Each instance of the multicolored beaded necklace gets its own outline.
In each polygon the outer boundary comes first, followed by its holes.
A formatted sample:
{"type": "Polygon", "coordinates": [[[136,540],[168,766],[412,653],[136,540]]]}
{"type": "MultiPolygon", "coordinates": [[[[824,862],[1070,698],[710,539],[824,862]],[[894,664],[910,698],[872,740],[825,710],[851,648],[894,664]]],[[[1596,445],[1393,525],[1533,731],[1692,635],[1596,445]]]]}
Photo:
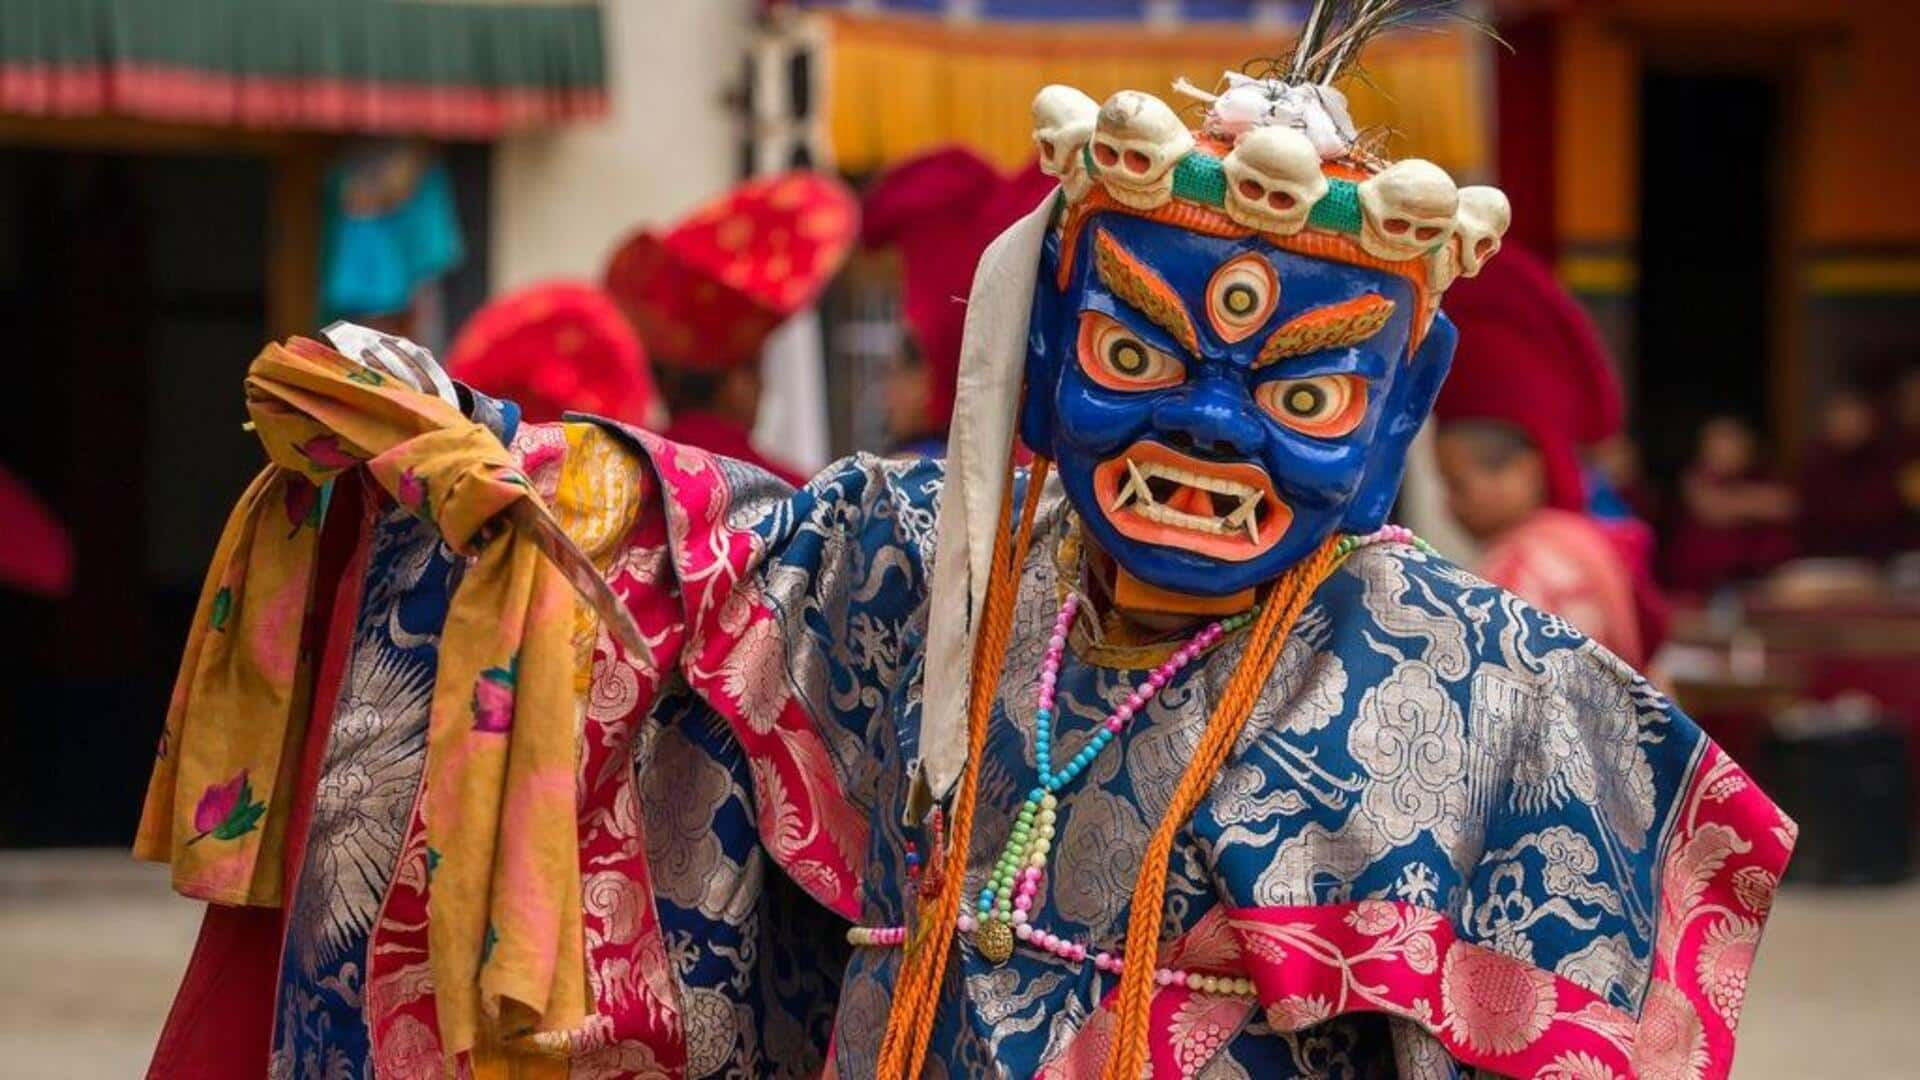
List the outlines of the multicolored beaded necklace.
{"type": "MultiPolygon", "coordinates": [[[[1038,781],[1017,812],[1013,828],[977,900],[977,912],[961,911],[955,929],[972,936],[980,956],[998,965],[1011,957],[1016,941],[1027,942],[1062,959],[1082,963],[1090,957],[1085,946],[1034,926],[1030,915],[1044,876],[1055,833],[1059,792],[1082,774],[1101,752],[1177,674],[1225,636],[1253,621],[1259,608],[1208,623],[1164,661],[1115,708],[1077,753],[1058,766],[1053,759],[1053,721],[1059,671],[1080,601],[1077,593],[1066,593],[1050,635],[1036,695],[1035,748],[1038,781]]],[[[1215,993],[1248,994],[1252,988],[1245,980],[1165,969],[1155,972],[1158,983],[1188,985],[1215,993]]],[[[1432,548],[1403,527],[1390,525],[1368,535],[1342,537],[1335,548],[1341,560],[1362,546],[1385,542],[1409,544],[1431,554],[1432,548]]],[[[905,942],[905,927],[852,927],[847,938],[855,946],[895,946],[905,942]]],[[[1123,958],[1101,951],[1091,957],[1098,971],[1120,971],[1123,958]]],[[[917,868],[917,851],[908,856],[917,868]]]]}
{"type": "Polygon", "coordinates": [[[1079,777],[1107,745],[1183,669],[1225,635],[1253,620],[1253,610],[1210,622],[1165,660],[1110,714],[1079,751],[1060,765],[1053,760],[1053,725],[1057,680],[1069,633],[1079,605],[1079,595],[1068,592],[1056,618],[1041,671],[1037,695],[1035,743],[1038,782],[1019,809],[1010,835],[979,897],[975,943],[982,956],[996,964],[1010,957],[1016,939],[1027,939],[1032,935],[1029,913],[1042,881],[1054,838],[1058,792],[1079,777]]]}

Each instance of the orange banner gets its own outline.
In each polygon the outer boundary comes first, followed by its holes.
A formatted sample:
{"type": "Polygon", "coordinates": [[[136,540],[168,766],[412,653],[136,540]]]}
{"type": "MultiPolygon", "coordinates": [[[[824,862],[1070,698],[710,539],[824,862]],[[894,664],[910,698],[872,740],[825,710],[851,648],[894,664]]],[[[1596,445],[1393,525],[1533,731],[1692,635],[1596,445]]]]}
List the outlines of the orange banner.
{"type": "MultiPolygon", "coordinates": [[[[820,15],[827,23],[827,108],[836,166],[855,174],[877,169],[940,144],[961,143],[1010,168],[1032,157],[1029,104],[1040,87],[1055,82],[1076,86],[1098,101],[1121,88],[1150,91],[1178,108],[1189,103],[1170,89],[1179,76],[1210,89],[1223,71],[1280,54],[1291,44],[1291,30],[1196,28],[1162,29],[1135,24],[960,23],[934,18],[839,14],[820,15]]],[[[1387,155],[1428,158],[1462,179],[1487,175],[1491,151],[1489,91],[1483,69],[1489,44],[1469,29],[1448,27],[1432,33],[1404,33],[1382,39],[1364,54],[1359,76],[1345,83],[1358,125],[1391,127],[1387,155]]]]}

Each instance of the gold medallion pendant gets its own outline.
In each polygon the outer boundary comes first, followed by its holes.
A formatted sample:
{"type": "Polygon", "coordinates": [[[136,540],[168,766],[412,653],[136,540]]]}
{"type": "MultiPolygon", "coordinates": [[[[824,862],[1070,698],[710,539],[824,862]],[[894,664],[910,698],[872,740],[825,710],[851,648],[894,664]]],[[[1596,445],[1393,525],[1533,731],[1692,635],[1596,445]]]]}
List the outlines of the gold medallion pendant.
{"type": "Polygon", "coordinates": [[[1014,945],[1014,934],[1009,923],[998,919],[987,919],[980,922],[975,931],[974,937],[975,945],[980,954],[989,961],[996,964],[1004,962],[1011,956],[1014,945]]]}

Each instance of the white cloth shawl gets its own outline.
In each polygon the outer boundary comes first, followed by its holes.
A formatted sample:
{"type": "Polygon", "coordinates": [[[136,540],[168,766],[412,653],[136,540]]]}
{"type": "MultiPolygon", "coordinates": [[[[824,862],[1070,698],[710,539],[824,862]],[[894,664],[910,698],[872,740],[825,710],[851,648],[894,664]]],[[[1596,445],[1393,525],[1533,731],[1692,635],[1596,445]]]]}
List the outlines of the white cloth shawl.
{"type": "Polygon", "coordinates": [[[1052,193],[1035,209],[1006,230],[985,251],[978,266],[968,302],[936,541],[919,742],[922,776],[932,797],[945,799],[965,767],[967,751],[967,705],[973,645],[989,581],[1008,457],[1016,424],[1027,351],[1029,317],[1040,255],[1054,200],[1052,193]]]}

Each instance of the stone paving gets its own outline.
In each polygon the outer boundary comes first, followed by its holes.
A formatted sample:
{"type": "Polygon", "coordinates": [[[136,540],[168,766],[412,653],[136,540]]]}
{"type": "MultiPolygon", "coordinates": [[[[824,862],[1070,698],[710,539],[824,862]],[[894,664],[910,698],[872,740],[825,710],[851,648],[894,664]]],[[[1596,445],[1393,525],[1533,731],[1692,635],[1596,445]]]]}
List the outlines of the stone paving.
{"type": "MultiPolygon", "coordinates": [[[[141,1076],[197,928],[200,907],[167,893],[163,872],[109,852],[0,852],[0,967],[8,976],[0,985],[0,1076],[10,1080],[114,1080],[141,1076]]],[[[1920,883],[1889,889],[1850,891],[1790,890],[1780,898],[1751,981],[1734,1080],[1782,1080],[1842,1076],[1857,1080],[1920,1076],[1920,1022],[1914,1019],[1916,970],[1920,970],[1920,883]]]]}
{"type": "Polygon", "coordinates": [[[140,864],[113,852],[0,852],[0,968],[10,976],[0,983],[0,1076],[15,1080],[113,1080],[143,1076],[157,1034],[197,931],[201,907],[169,893],[163,868],[140,864]]]}

